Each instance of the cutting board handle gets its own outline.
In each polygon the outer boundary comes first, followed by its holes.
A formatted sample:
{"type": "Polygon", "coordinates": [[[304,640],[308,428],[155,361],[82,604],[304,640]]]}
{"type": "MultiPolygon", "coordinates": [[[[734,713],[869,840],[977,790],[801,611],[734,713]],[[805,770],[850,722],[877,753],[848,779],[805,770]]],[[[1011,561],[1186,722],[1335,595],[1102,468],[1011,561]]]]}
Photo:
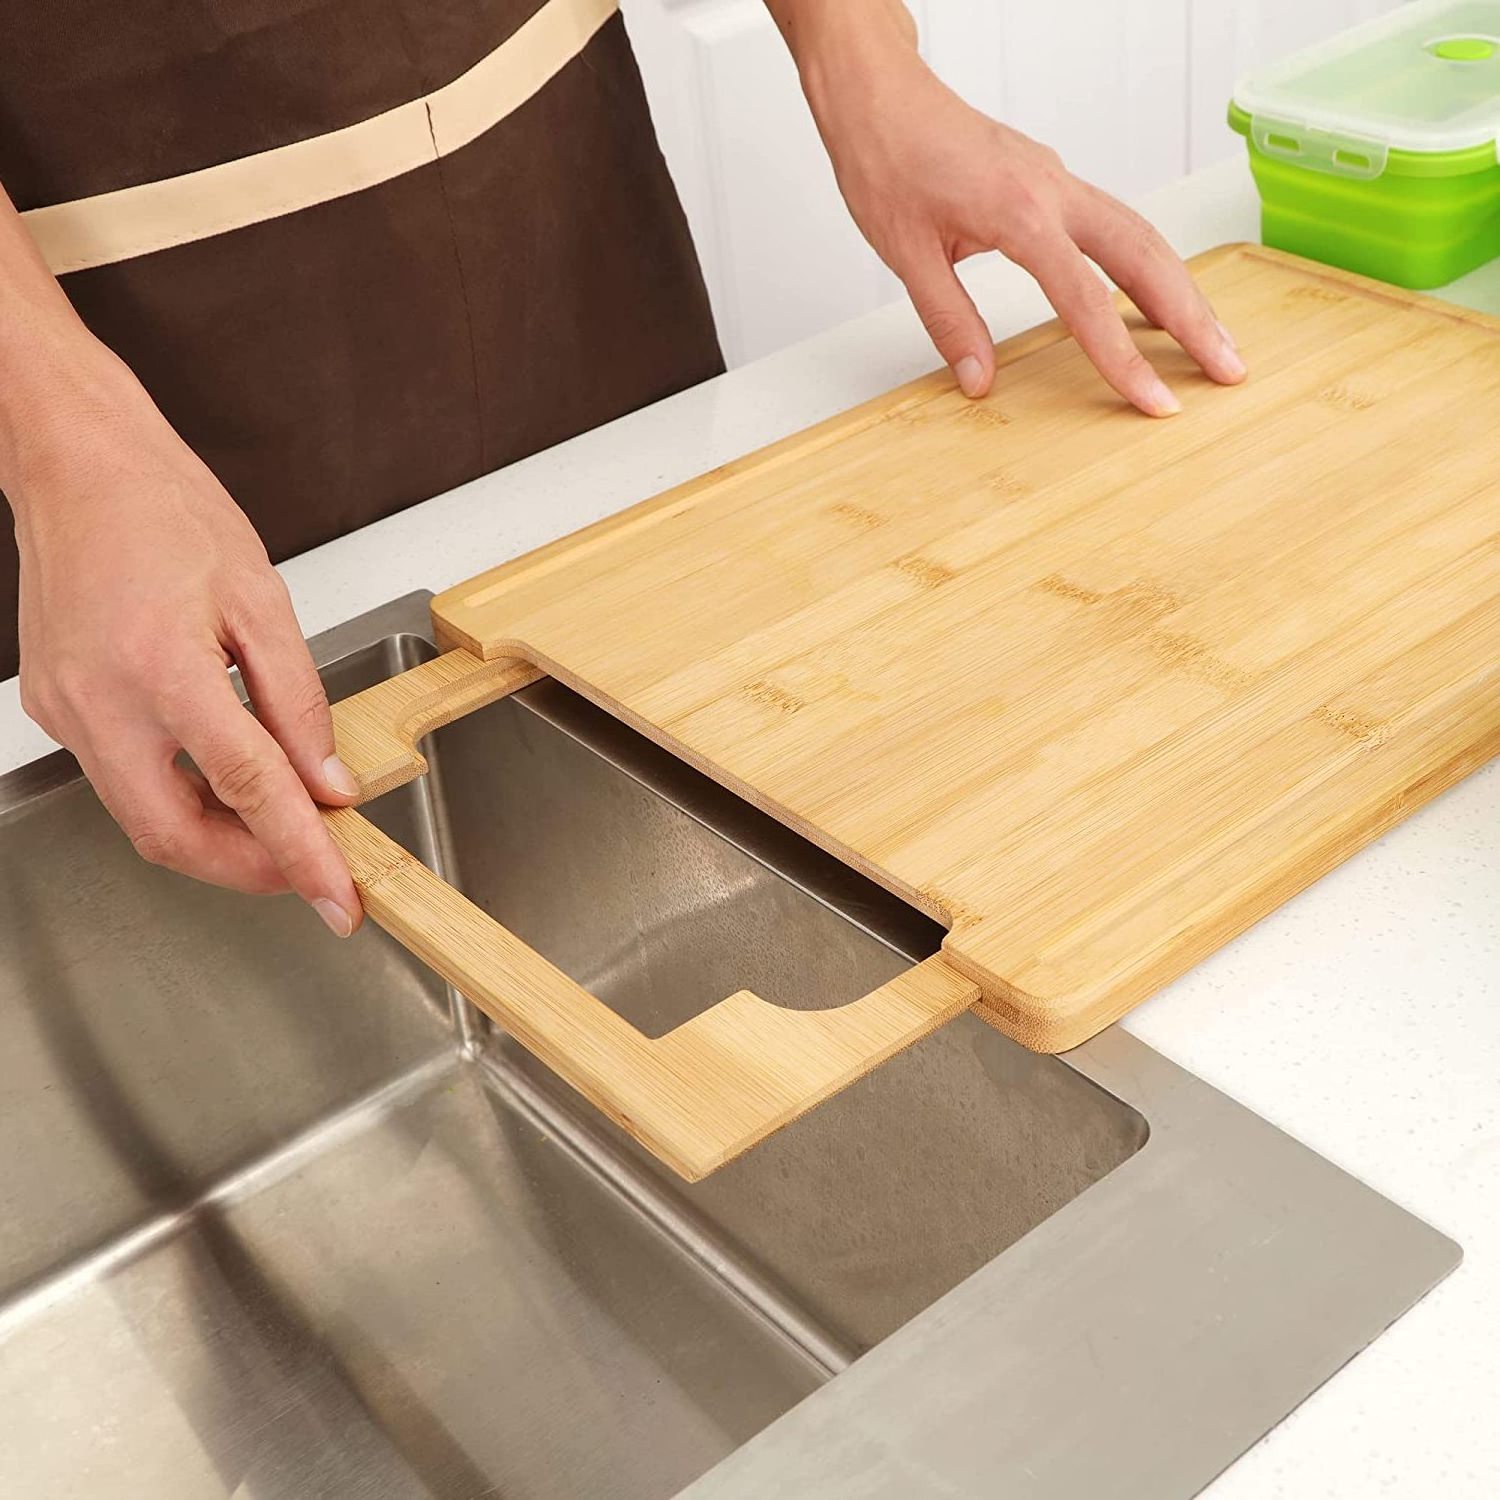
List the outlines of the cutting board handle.
{"type": "MultiPolygon", "coordinates": [[[[979,988],[934,955],[853,1003],[828,1011],[792,1011],[767,1003],[748,991],[737,992],[659,1038],[647,1037],[458,892],[352,808],[324,810],[325,821],[346,858],[369,915],[594,1104],[684,1178],[698,1180],[979,1000],[979,988]]],[[[428,768],[414,742],[422,735],[516,690],[542,675],[527,663],[506,659],[487,662],[459,648],[333,705],[337,746],[368,799],[409,781],[428,768]]]]}
{"type": "Polygon", "coordinates": [[[457,648],[344,699],[332,706],[338,752],[361,786],[361,800],[369,801],[426,773],[428,761],[415,747],[420,738],[539,679],[544,674],[529,663],[511,658],[486,660],[457,648]]]}

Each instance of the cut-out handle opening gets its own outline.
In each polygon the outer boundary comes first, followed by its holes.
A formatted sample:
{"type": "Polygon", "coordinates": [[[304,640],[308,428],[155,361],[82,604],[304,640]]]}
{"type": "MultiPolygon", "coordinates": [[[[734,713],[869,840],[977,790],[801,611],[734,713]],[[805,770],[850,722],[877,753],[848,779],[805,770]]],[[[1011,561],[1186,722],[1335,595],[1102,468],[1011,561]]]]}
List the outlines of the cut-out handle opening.
{"type": "MultiPolygon", "coordinates": [[[[348,862],[370,916],[643,1145],[689,1181],[703,1177],[979,1000],[978,987],[934,955],[849,1005],[829,1010],[787,1010],[740,990],[657,1039],[647,1037],[443,880],[353,809],[325,809],[325,821],[348,862]]],[[[427,770],[417,739],[540,678],[537,667],[515,660],[486,661],[459,648],[333,705],[337,747],[369,799],[412,780],[427,770]]]]}

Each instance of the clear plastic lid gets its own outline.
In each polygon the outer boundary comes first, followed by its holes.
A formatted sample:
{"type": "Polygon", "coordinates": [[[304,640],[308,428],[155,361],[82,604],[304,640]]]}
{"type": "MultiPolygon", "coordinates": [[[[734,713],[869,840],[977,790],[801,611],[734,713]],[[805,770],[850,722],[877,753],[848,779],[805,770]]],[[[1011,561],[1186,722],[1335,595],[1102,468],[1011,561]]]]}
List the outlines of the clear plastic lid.
{"type": "Polygon", "coordinates": [[[1321,134],[1333,139],[1324,164],[1328,170],[1352,170],[1351,175],[1377,175],[1389,150],[1431,154],[1457,152],[1495,143],[1500,135],[1500,0],[1420,0],[1245,77],[1235,89],[1234,103],[1251,118],[1258,144],[1275,139],[1280,125],[1283,148],[1289,138],[1305,153],[1309,145],[1297,132],[1321,134]],[[1363,153],[1364,171],[1359,149],[1347,149],[1349,143],[1372,143],[1376,150],[1363,153]],[[1335,161],[1343,140],[1345,162],[1335,161]]]}

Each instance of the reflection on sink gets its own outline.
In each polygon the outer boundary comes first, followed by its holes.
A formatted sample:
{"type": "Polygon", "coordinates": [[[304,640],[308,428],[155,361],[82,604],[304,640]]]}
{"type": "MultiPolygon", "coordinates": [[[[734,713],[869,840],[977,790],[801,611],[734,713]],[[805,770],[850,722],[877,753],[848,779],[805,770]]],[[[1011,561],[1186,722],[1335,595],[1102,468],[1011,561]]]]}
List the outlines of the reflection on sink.
{"type": "MultiPolygon", "coordinates": [[[[848,1004],[939,947],[941,929],[563,688],[545,681],[439,732],[435,743],[456,869],[469,897],[649,1035],[660,1035],[740,987],[787,1006],[848,1004]]],[[[596,1136],[711,1235],[716,1253],[785,1293],[799,1317],[818,1331],[817,1348],[858,1353],[871,1346],[1129,1156],[1146,1136],[1142,1117],[1055,1060],[1030,1053],[965,1014],[700,1184],[686,1187],[613,1126],[586,1109],[596,1136]]],[[[577,1110],[566,1091],[520,1046],[497,1032],[481,1050],[503,1072],[522,1075],[562,1108],[577,1110]]]]}
{"type": "MultiPolygon", "coordinates": [[[[291,898],[257,902],[204,888],[141,864],[63,755],[0,780],[0,1492],[39,1500],[88,1494],[104,1500],[419,1500],[663,1500],[700,1476],[703,1495],[915,1496],[972,1493],[952,1472],[1049,1496],[1189,1496],[1455,1264],[1452,1244],[1118,1030],[1061,1059],[1031,1055],[967,1014],[701,1183],[682,1184],[372,925],[342,945],[291,898]]],[[[786,1006],[845,1004],[936,948],[941,933],[926,919],[556,685],[543,682],[436,735],[430,776],[372,805],[372,819],[646,1033],[660,1034],[742,986],[786,1006]]],[[[430,655],[408,599],[324,642],[331,693],[340,698],[430,655]]]]}
{"type": "MultiPolygon", "coordinates": [[[[394,1076],[446,1050],[448,1003],[440,983],[394,945],[373,934],[343,948],[321,941],[310,916],[289,899],[249,900],[143,866],[66,757],[55,756],[2,780],[0,798],[0,1154],[0,1298],[104,1245],[168,1207],[183,1203],[394,1076]]],[[[417,798],[376,810],[392,835],[423,843],[417,798]]],[[[398,658],[389,645],[350,670],[372,679],[398,658]]]]}
{"type": "MultiPolygon", "coordinates": [[[[249,902],[143,866],[67,766],[7,799],[0,892],[0,1153],[7,1213],[0,1225],[0,1441],[21,1494],[65,1494],[87,1474],[97,1495],[307,1497],[311,1472],[329,1475],[328,1494],[666,1497],[1123,1160],[1145,1137],[1141,1117],[1055,1060],[1030,1055],[975,1019],[963,1017],[704,1183],[686,1188],[477,1014],[457,1016],[432,977],[373,927],[339,946],[291,899],[249,902]],[[83,1424],[80,1413],[109,1408],[129,1420],[83,1424]]],[[[432,777],[373,806],[375,820],[642,1029],[657,1035],[742,985],[782,1004],[845,1004],[937,946],[937,928],[553,684],[543,683],[438,735],[432,777]]],[[[335,698],[398,670],[431,648],[408,635],[348,657],[327,674],[335,698]]]]}

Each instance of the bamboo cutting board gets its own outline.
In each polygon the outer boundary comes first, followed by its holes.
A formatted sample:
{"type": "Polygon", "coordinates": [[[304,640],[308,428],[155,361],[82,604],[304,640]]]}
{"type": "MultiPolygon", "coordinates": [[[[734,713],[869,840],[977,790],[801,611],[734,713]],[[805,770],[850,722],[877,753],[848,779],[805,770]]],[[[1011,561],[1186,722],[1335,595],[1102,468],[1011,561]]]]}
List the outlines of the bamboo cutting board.
{"type": "MultiPolygon", "coordinates": [[[[931,1025],[978,993],[983,1015],[1029,1047],[1056,1051],[1082,1041],[1500,749],[1500,322],[1257,247],[1230,246],[1197,260],[1194,270],[1222,319],[1240,335],[1253,375],[1243,388],[1218,388],[1195,376],[1164,334],[1137,332],[1185,401],[1181,416],[1156,423],[1123,408],[1056,324],[1003,344],[993,395],[971,404],[941,375],[929,377],[440,595],[432,612],[453,661],[528,681],[539,669],[569,684],[937,918],[948,930],[941,957],[923,969],[963,980],[930,1007],[931,1025]]],[[[391,752],[359,751],[367,785],[401,770],[401,739],[391,752]]]]}

